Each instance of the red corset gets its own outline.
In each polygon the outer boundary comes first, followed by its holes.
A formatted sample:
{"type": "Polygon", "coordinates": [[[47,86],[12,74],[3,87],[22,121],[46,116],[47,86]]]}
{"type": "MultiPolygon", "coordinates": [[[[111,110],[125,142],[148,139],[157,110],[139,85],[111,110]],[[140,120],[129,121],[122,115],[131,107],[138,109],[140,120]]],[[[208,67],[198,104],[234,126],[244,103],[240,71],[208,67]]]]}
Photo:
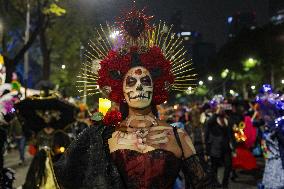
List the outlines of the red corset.
{"type": "Polygon", "coordinates": [[[111,153],[111,156],[117,167],[124,183],[127,189],[172,189],[180,169],[181,164],[181,160],[175,156],[172,152],[166,150],[160,149],[153,150],[146,153],[141,153],[133,150],[125,149],[121,149],[111,153]]]}

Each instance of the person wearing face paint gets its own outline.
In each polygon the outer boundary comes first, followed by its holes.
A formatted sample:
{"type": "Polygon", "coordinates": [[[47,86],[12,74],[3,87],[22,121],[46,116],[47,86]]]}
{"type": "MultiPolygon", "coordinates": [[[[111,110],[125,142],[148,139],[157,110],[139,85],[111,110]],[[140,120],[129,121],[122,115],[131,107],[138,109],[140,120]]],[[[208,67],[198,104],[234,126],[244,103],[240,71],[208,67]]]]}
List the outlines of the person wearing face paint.
{"type": "Polygon", "coordinates": [[[100,63],[100,68],[96,77],[98,86],[108,98],[119,105],[120,111],[109,112],[102,118],[101,114],[97,113],[92,116],[94,125],[84,130],[70,146],[62,157],[55,165],[55,171],[60,187],[67,189],[79,188],[102,189],[172,189],[180,171],[184,174],[186,189],[211,189],[211,181],[204,162],[198,158],[190,138],[184,130],[169,125],[163,121],[159,120],[156,106],[168,100],[168,91],[170,86],[183,86],[175,89],[187,89],[190,84],[179,79],[177,69],[180,68],[181,72],[187,79],[191,77],[188,72],[189,68],[185,66],[181,71],[182,64],[173,65],[161,49],[158,44],[154,44],[153,31],[148,22],[150,18],[141,11],[134,9],[118,19],[121,41],[125,41],[118,47],[113,47],[100,63]]]}

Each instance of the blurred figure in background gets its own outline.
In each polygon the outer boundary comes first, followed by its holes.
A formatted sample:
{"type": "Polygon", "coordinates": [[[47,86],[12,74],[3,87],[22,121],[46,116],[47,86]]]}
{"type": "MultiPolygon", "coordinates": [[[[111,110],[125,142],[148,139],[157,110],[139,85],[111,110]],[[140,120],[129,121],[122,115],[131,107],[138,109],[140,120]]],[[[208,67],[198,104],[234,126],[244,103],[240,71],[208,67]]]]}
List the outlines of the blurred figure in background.
{"type": "MultiPolygon", "coordinates": [[[[228,119],[231,124],[232,130],[234,131],[235,129],[236,131],[239,126],[239,125],[244,119],[242,113],[243,115],[243,111],[241,111],[240,105],[235,101],[233,101],[232,104],[227,104],[227,109],[225,110],[228,117],[228,119]]],[[[238,176],[236,172],[235,167],[233,166],[231,171],[232,175],[231,179],[234,181],[238,176]]],[[[237,143],[235,137],[233,137],[234,142],[237,146],[237,143]]]]}
{"type": "Polygon", "coordinates": [[[1,123],[0,124],[0,188],[3,189],[12,189],[13,183],[13,182],[15,179],[14,174],[15,176],[15,172],[12,169],[8,168],[4,168],[4,153],[6,149],[5,148],[7,145],[7,132],[5,128],[3,127],[7,126],[3,122],[1,123]]]}
{"type": "Polygon", "coordinates": [[[55,131],[56,130],[52,127],[49,126],[44,128],[37,134],[36,139],[36,145],[38,149],[43,147],[46,146],[51,147],[53,138],[55,131]]]}
{"type": "Polygon", "coordinates": [[[47,127],[38,133],[37,138],[37,143],[38,151],[33,159],[28,171],[25,182],[22,189],[59,189],[59,188],[53,169],[53,164],[60,159],[61,155],[65,152],[66,148],[70,145],[71,141],[69,137],[66,133],[61,130],[56,130],[51,127],[47,127]]]}
{"type": "Polygon", "coordinates": [[[191,127],[189,123],[189,113],[188,115],[189,109],[181,104],[178,105],[174,105],[174,114],[173,119],[172,121],[177,123],[177,122],[181,123],[184,127],[184,128],[188,135],[190,135],[191,131],[191,130],[190,126],[191,127]]]}
{"type": "Polygon", "coordinates": [[[228,119],[223,107],[219,104],[216,112],[208,121],[205,128],[205,134],[206,150],[207,154],[210,158],[212,171],[212,180],[214,180],[214,186],[219,187],[223,186],[223,188],[228,188],[230,174],[232,167],[232,152],[234,152],[234,138],[231,124],[228,119]],[[223,163],[224,165],[224,174],[223,178],[222,185],[219,183],[217,175],[218,166],[223,163]]]}
{"type": "Polygon", "coordinates": [[[175,122],[180,122],[184,124],[184,125],[189,121],[188,108],[185,107],[180,104],[181,105],[178,105],[175,111],[175,122]]]}
{"type": "Polygon", "coordinates": [[[20,117],[18,113],[19,112],[16,112],[14,118],[9,122],[10,126],[10,136],[12,136],[15,140],[16,141],[19,152],[20,160],[19,165],[22,165],[25,161],[25,155],[26,139],[24,131],[22,126],[23,124],[23,122],[20,117]]]}
{"type": "Polygon", "coordinates": [[[200,116],[200,123],[203,125],[205,125],[208,120],[210,119],[213,114],[211,107],[209,103],[205,103],[202,107],[202,112],[200,116]]]}
{"type": "Polygon", "coordinates": [[[4,129],[2,125],[0,125],[0,187],[1,189],[4,183],[3,178],[4,180],[3,175],[3,167],[4,169],[3,165],[4,161],[3,157],[5,149],[5,144],[7,139],[7,135],[5,130],[4,129]]]}
{"type": "Polygon", "coordinates": [[[204,132],[204,128],[200,121],[201,115],[201,111],[198,103],[194,103],[196,104],[193,104],[189,111],[190,127],[190,135],[192,139],[192,141],[196,150],[196,153],[201,157],[199,158],[204,158],[205,154],[205,143],[204,132]]]}

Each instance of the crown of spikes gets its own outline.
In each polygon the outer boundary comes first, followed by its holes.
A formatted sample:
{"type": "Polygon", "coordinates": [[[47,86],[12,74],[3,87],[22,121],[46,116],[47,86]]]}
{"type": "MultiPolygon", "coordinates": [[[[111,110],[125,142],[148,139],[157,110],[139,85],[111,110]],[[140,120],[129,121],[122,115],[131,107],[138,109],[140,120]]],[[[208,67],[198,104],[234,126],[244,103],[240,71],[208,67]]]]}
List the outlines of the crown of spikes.
{"type": "Polygon", "coordinates": [[[193,73],[192,62],[188,57],[187,51],[183,45],[183,39],[175,34],[171,32],[172,26],[168,27],[165,23],[160,21],[158,25],[150,25],[150,20],[154,17],[145,15],[145,10],[137,10],[134,6],[131,11],[123,13],[121,17],[118,17],[114,27],[107,24],[96,29],[94,39],[89,41],[87,49],[85,53],[85,60],[79,76],[79,91],[87,95],[93,95],[99,93],[105,93],[111,100],[120,103],[124,98],[122,88],[123,78],[129,69],[136,66],[142,66],[149,70],[154,81],[153,104],[160,104],[167,100],[169,90],[186,91],[189,87],[194,88],[196,85],[196,74],[193,73]]]}

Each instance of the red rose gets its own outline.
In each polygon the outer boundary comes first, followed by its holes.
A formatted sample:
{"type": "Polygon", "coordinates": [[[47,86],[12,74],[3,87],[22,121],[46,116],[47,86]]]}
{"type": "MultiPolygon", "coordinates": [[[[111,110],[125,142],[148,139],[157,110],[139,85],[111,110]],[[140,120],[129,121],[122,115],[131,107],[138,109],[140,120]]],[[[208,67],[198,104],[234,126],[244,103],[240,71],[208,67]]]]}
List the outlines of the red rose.
{"type": "Polygon", "coordinates": [[[103,121],[104,125],[109,126],[119,126],[119,124],[122,120],[122,116],[121,112],[117,111],[110,111],[109,113],[108,111],[104,117],[103,121]]]}

